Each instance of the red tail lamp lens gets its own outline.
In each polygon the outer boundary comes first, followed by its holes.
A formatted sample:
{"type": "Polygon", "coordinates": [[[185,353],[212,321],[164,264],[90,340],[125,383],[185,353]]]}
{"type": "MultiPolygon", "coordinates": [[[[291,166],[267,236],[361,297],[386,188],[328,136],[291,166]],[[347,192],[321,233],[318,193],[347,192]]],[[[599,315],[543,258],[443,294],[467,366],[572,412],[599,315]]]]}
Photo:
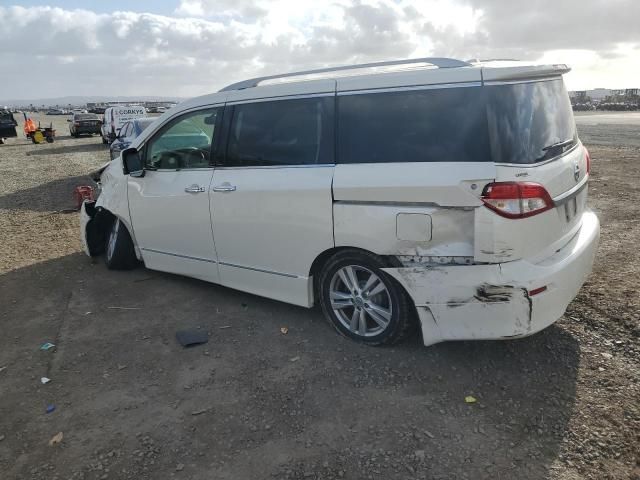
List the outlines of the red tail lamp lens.
{"type": "Polygon", "coordinates": [[[530,182],[497,182],[486,185],[481,198],[487,207],[506,218],[515,219],[524,218],[536,215],[553,208],[554,204],[549,194],[543,186],[539,184],[530,182]]]}

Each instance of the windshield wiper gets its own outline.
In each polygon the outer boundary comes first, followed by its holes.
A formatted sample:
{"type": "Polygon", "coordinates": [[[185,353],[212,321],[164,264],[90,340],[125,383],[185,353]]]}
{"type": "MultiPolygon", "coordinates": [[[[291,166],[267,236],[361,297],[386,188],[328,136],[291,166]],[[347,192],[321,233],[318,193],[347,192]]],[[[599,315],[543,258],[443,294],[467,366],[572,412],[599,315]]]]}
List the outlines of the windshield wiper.
{"type": "Polygon", "coordinates": [[[573,138],[569,138],[571,139],[564,140],[542,148],[542,151],[547,151],[556,148],[564,147],[572,144],[576,140],[573,138]]]}

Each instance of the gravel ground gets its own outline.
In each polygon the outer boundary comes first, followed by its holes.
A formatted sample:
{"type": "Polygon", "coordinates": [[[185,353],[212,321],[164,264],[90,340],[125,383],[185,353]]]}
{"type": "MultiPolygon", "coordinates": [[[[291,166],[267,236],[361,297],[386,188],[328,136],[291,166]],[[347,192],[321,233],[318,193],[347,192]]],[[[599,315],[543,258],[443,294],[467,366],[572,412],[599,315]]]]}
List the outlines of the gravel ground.
{"type": "Polygon", "coordinates": [[[416,337],[390,349],[359,346],[336,335],[317,310],[306,310],[194,280],[151,271],[112,272],[80,253],[77,215],[64,212],[72,206],[71,189],[87,182],[86,174],[106,161],[108,155],[99,138],[70,139],[64,117],[53,118],[60,136],[53,145],[33,145],[22,139],[12,139],[0,149],[0,476],[4,479],[523,479],[640,479],[639,285],[640,147],[626,140],[640,136],[640,127],[631,122],[587,124],[578,116],[579,129],[594,158],[590,201],[602,220],[601,245],[593,275],[559,323],[527,339],[498,342],[456,342],[424,348],[416,337]],[[175,330],[194,327],[210,332],[208,345],[182,350],[174,341],[175,330]],[[38,347],[49,340],[57,347],[41,352],[38,347]],[[49,445],[49,440],[62,431],[62,442],[49,445]],[[478,399],[473,405],[464,402],[468,394],[478,399]],[[45,386],[39,381],[44,375],[52,380],[45,386]],[[45,413],[51,403],[56,411],[45,413]]]}

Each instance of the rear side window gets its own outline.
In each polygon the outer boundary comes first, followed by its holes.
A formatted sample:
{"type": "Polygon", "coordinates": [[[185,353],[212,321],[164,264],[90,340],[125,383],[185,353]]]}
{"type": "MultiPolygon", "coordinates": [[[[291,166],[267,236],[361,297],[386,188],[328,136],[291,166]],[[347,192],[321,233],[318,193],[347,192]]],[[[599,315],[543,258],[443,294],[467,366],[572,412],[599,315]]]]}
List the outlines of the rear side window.
{"type": "Polygon", "coordinates": [[[491,162],[484,95],[481,87],[452,88],[348,95],[338,97],[338,163],[446,162],[491,162]]]}
{"type": "Polygon", "coordinates": [[[333,98],[322,97],[288,100],[284,100],[235,105],[231,122],[225,166],[270,166],[309,165],[333,163],[333,98]]]}
{"type": "Polygon", "coordinates": [[[576,129],[570,101],[562,80],[551,80],[507,85],[486,86],[487,96],[487,114],[495,163],[531,164],[554,158],[575,145],[577,141],[576,129]]]}

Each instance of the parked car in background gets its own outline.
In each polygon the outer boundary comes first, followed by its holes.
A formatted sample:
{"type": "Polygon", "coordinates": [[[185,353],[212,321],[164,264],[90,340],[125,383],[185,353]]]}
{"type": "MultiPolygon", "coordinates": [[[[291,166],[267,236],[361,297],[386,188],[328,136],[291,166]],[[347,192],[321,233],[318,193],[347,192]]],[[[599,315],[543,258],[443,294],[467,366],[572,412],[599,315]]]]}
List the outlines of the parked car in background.
{"type": "Polygon", "coordinates": [[[63,109],[49,109],[46,113],[46,115],[66,115],[67,113],[67,111],[63,109]]]}
{"type": "Polygon", "coordinates": [[[87,113],[74,113],[71,119],[67,120],[70,122],[69,126],[71,137],[77,137],[82,134],[89,134],[91,135],[96,134],[100,135],[102,123],[98,115],[87,113]]]}
{"type": "Polygon", "coordinates": [[[0,144],[4,144],[6,139],[10,137],[17,137],[16,127],[18,125],[12,113],[5,107],[4,109],[0,109],[0,144]]]}
{"type": "Polygon", "coordinates": [[[118,157],[121,151],[129,147],[135,138],[141,134],[145,129],[155,121],[157,117],[145,117],[137,119],[125,123],[114,141],[110,144],[110,158],[112,159],[118,157]]]}
{"type": "Polygon", "coordinates": [[[520,338],[538,332],[559,319],[588,277],[596,255],[599,238],[599,218],[587,207],[590,156],[580,141],[562,75],[569,71],[568,66],[506,62],[471,62],[442,58],[385,62],[281,75],[289,82],[269,83],[270,77],[241,81],[212,94],[183,102],[150,127],[100,173],[101,192],[96,202],[85,202],[81,209],[81,232],[84,250],[91,256],[103,254],[108,268],[133,268],[141,260],[147,268],[189,276],[308,308],[319,303],[327,319],[343,335],[368,345],[393,344],[417,326],[425,345],[451,340],[520,338]]]}
{"type": "Polygon", "coordinates": [[[108,144],[114,141],[119,131],[126,122],[139,118],[145,117],[147,112],[144,106],[116,106],[114,107],[108,107],[104,113],[101,134],[103,143],[108,144]]]}

